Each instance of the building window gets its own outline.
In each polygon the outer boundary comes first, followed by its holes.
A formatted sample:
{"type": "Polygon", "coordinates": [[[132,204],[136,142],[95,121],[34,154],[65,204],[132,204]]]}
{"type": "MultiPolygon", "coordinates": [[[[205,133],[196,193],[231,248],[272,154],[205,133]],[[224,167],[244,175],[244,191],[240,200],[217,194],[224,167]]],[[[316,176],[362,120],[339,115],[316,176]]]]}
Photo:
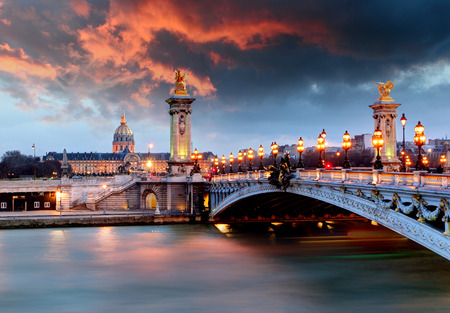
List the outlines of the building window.
{"type": "Polygon", "coordinates": [[[35,201],[34,204],[34,208],[37,209],[35,208],[40,208],[40,202],[39,201],[35,201]]]}
{"type": "Polygon", "coordinates": [[[44,202],[44,208],[50,208],[50,202],[44,202]]]}
{"type": "Polygon", "coordinates": [[[1,209],[7,209],[7,202],[1,202],[1,209]]]}

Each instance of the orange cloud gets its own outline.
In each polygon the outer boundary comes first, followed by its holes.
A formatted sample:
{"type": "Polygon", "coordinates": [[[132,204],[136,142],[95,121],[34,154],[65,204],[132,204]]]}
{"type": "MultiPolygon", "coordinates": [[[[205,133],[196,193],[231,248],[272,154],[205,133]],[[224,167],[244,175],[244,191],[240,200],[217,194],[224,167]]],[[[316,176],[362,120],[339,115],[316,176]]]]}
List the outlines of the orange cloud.
{"type": "Polygon", "coordinates": [[[91,8],[89,4],[86,0],[72,0],[70,4],[70,5],[74,10],[77,14],[77,15],[86,19],[89,17],[90,12],[91,8]]]}
{"type": "Polygon", "coordinates": [[[32,59],[28,56],[25,53],[22,49],[13,49],[6,43],[4,44],[0,44],[0,70],[6,72],[11,73],[20,78],[25,78],[30,75],[35,76],[42,78],[46,78],[55,79],[57,72],[50,64],[37,61],[32,59]]]}

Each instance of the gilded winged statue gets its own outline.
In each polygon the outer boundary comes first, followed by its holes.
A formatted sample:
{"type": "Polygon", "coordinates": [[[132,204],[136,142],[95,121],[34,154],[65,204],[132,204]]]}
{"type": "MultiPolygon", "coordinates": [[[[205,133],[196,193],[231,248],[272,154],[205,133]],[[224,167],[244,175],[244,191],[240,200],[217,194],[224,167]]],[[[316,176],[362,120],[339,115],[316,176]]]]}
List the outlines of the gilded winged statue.
{"type": "Polygon", "coordinates": [[[390,91],[394,86],[394,83],[390,80],[389,79],[386,83],[382,83],[382,82],[375,83],[378,87],[380,95],[381,96],[377,99],[381,101],[384,100],[393,100],[391,99],[393,98],[389,97],[390,91]]]}
{"type": "Polygon", "coordinates": [[[181,75],[181,70],[177,69],[176,71],[175,69],[175,85],[174,94],[177,95],[188,95],[187,93],[186,84],[186,80],[188,76],[187,70],[182,74],[181,75]]]}

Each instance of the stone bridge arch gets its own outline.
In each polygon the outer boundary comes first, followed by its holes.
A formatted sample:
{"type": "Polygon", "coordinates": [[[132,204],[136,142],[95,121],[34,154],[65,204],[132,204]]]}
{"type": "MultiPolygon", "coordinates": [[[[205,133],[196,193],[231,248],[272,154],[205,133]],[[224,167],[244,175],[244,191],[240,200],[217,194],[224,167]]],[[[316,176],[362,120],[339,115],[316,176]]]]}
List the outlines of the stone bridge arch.
{"type": "Polygon", "coordinates": [[[146,186],[144,190],[142,191],[141,196],[141,208],[146,209],[157,210],[161,211],[163,207],[164,209],[163,202],[163,193],[160,187],[158,186],[146,186]]]}
{"type": "MultiPolygon", "coordinates": [[[[394,210],[387,208],[382,201],[375,201],[371,194],[371,189],[375,187],[367,187],[362,194],[358,193],[346,192],[345,188],[342,189],[338,187],[320,185],[312,183],[313,184],[297,184],[287,189],[286,193],[291,193],[323,201],[324,202],[341,208],[371,220],[416,242],[430,250],[450,260],[450,238],[444,235],[438,230],[424,223],[419,222],[415,219],[394,210]]],[[[212,205],[211,218],[214,218],[231,206],[249,197],[271,193],[279,193],[283,192],[274,186],[267,184],[249,184],[243,186],[238,190],[222,198],[219,194],[217,189],[212,198],[216,205],[212,205]]]]}

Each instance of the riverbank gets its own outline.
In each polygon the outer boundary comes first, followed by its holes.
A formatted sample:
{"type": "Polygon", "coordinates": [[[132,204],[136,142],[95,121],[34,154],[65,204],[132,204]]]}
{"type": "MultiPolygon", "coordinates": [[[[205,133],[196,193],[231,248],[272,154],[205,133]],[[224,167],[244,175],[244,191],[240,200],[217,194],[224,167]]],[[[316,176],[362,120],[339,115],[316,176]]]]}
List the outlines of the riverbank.
{"type": "Polygon", "coordinates": [[[78,211],[39,211],[17,212],[0,212],[0,229],[33,228],[71,227],[109,226],[149,225],[178,224],[192,224],[201,222],[201,216],[171,215],[155,215],[149,212],[141,211],[107,211],[104,213],[101,211],[76,210],[78,211]]]}

